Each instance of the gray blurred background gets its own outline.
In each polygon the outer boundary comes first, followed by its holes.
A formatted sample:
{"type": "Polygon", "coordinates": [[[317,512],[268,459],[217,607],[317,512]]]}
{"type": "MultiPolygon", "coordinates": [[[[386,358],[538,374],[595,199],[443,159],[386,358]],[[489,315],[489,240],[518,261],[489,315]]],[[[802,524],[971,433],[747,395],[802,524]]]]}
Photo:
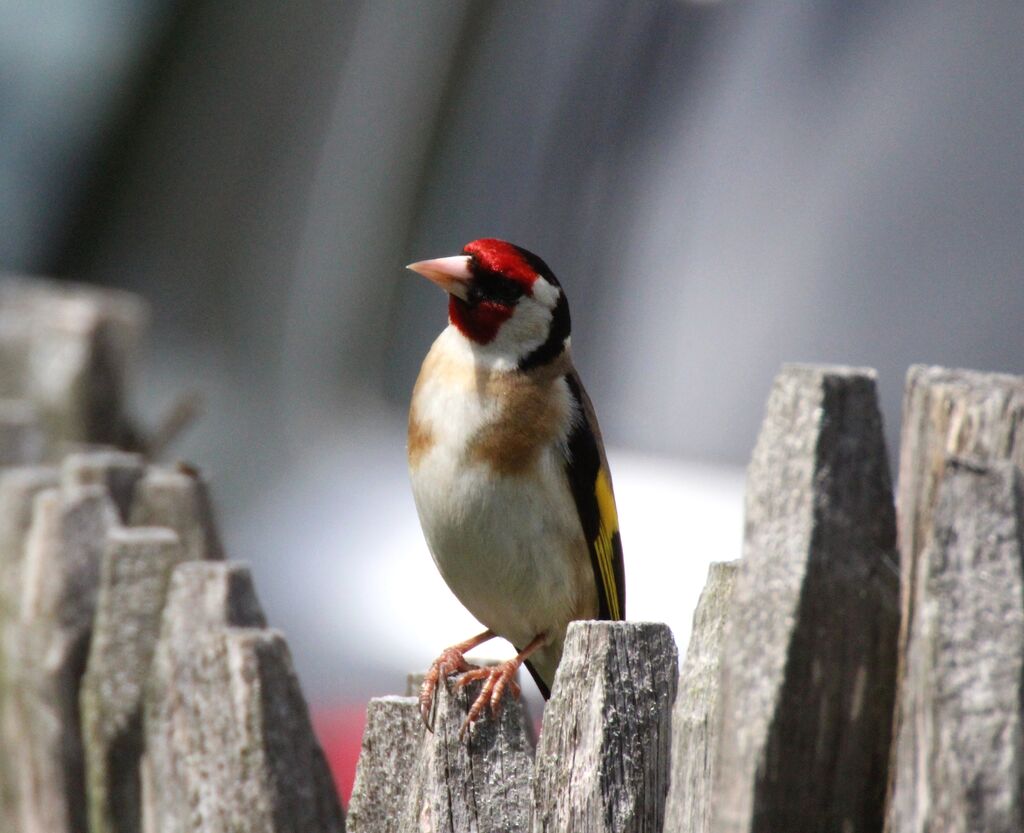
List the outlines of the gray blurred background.
{"type": "Polygon", "coordinates": [[[876,367],[891,444],[897,438],[902,377],[912,361],[1024,373],[1024,3],[999,1],[637,2],[578,0],[571,2],[342,2],[338,0],[0,0],[0,269],[61,276],[139,291],[153,304],[153,332],[139,385],[138,409],[153,423],[181,391],[202,391],[207,413],[174,451],[200,464],[212,481],[231,556],[252,561],[270,618],[288,632],[307,691],[319,702],[341,702],[401,689],[401,675],[473,628],[435,577],[419,536],[404,469],[404,416],[417,365],[446,320],[443,297],[402,268],[410,260],[452,254],[477,236],[502,236],[541,254],[559,276],[572,302],[575,357],[603,421],[622,511],[632,618],[669,619],[682,635],[708,559],[739,555],[742,472],[773,375],[783,361],[835,362],[876,367]]]}

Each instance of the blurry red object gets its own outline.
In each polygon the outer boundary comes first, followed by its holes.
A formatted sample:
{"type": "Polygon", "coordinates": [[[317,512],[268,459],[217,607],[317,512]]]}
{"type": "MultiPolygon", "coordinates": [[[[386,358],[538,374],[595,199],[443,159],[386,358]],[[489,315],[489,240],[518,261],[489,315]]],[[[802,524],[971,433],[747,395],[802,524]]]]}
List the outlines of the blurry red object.
{"type": "Polygon", "coordinates": [[[349,804],[365,723],[366,703],[329,707],[312,706],[312,718],[314,730],[321,744],[340,796],[346,808],[349,804]]]}

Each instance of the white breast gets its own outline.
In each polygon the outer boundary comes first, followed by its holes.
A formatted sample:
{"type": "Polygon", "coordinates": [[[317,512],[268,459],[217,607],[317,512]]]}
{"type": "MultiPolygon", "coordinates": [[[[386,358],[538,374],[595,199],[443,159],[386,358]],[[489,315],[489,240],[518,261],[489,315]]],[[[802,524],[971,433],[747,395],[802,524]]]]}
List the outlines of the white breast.
{"type": "MultiPolygon", "coordinates": [[[[484,461],[470,459],[467,452],[471,439],[497,419],[503,408],[500,396],[489,395],[471,356],[456,340],[462,337],[446,331],[435,343],[417,385],[412,408],[431,444],[410,467],[414,496],[425,537],[437,567],[456,596],[481,623],[521,648],[540,633],[551,632],[558,644],[569,620],[596,613],[596,592],[589,556],[565,473],[561,445],[564,435],[544,444],[534,464],[520,474],[499,474],[484,461]],[[594,612],[585,609],[591,599],[594,612]]],[[[554,391],[570,403],[567,389],[554,391]]],[[[565,387],[564,379],[553,383],[565,387]]]]}

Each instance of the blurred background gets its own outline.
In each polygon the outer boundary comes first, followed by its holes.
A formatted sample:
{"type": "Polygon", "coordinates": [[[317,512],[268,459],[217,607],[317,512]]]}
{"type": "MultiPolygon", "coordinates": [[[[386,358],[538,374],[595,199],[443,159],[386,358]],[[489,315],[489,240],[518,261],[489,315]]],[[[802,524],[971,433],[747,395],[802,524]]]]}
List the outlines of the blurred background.
{"type": "Polygon", "coordinates": [[[477,236],[504,237],[540,254],[557,273],[572,303],[574,355],[602,420],[620,504],[631,618],[669,621],[683,649],[708,562],[740,555],[743,472],[773,375],[786,360],[875,366],[892,450],[896,446],[903,374],[914,361],[1024,373],[1024,6],[1019,0],[887,2],[468,1],[0,0],[0,271],[58,276],[140,292],[152,305],[152,330],[137,389],[137,410],[152,425],[183,392],[200,391],[206,411],[173,452],[200,465],[211,481],[230,557],[250,561],[270,620],[285,631],[342,785],[351,777],[366,697],[404,690],[404,675],[477,629],[436,575],[421,538],[405,474],[404,419],[418,364],[445,322],[445,301],[434,287],[402,269],[411,260],[453,254],[477,236]]]}

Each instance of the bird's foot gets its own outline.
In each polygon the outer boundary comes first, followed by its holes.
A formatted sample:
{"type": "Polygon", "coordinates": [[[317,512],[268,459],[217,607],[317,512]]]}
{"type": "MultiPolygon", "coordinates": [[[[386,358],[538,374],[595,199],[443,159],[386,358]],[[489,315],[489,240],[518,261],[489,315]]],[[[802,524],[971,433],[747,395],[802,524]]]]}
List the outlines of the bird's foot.
{"type": "Polygon", "coordinates": [[[419,702],[421,717],[428,730],[433,731],[433,715],[434,695],[439,682],[451,675],[462,673],[473,673],[480,668],[467,662],[464,655],[465,648],[461,644],[445,649],[441,654],[431,665],[424,677],[419,696],[419,702]]]}
{"type": "Polygon", "coordinates": [[[520,688],[515,678],[522,660],[517,657],[496,665],[484,668],[473,668],[461,674],[455,684],[460,688],[479,679],[485,681],[480,692],[472,704],[460,730],[460,740],[489,704],[492,716],[498,717],[501,709],[501,699],[507,688],[513,698],[518,699],[520,695],[520,688]]]}

